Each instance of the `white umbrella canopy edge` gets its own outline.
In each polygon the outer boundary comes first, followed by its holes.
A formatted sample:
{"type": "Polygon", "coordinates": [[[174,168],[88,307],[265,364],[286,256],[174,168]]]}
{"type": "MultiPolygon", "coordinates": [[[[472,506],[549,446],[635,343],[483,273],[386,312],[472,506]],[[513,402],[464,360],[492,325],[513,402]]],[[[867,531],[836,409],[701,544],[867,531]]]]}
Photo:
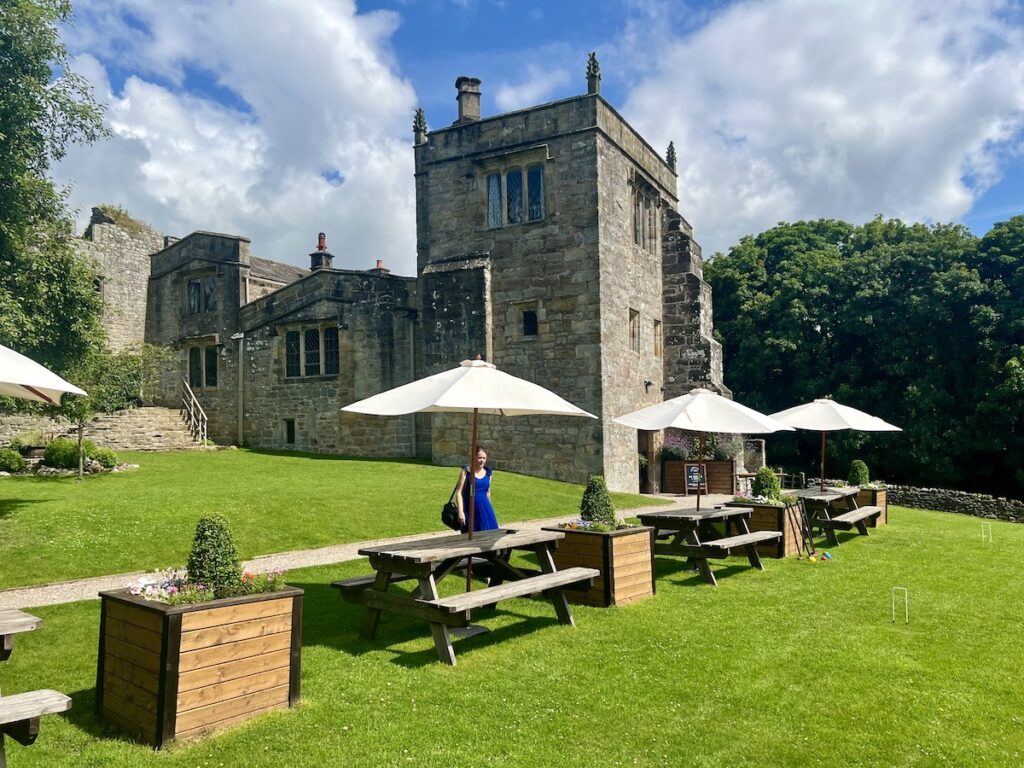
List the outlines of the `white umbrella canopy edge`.
{"type": "MultiPolygon", "coordinates": [[[[793,431],[793,427],[765,415],[757,411],[704,388],[695,388],[686,394],[612,419],[614,423],[649,431],[671,428],[676,428],[699,432],[701,444],[699,464],[703,464],[704,435],[709,432],[740,434],[768,433],[782,431],[793,431]]],[[[700,509],[701,489],[698,483],[697,498],[697,509],[700,509]]]]}
{"type": "Polygon", "coordinates": [[[84,390],[68,382],[42,365],[4,345],[0,345],[0,395],[58,405],[63,394],[88,396],[84,390]]]}
{"type": "Polygon", "coordinates": [[[803,404],[772,414],[771,417],[797,428],[821,432],[820,465],[820,477],[819,490],[824,491],[826,432],[847,429],[859,431],[887,432],[902,431],[902,429],[877,417],[827,398],[822,398],[803,404]]]}

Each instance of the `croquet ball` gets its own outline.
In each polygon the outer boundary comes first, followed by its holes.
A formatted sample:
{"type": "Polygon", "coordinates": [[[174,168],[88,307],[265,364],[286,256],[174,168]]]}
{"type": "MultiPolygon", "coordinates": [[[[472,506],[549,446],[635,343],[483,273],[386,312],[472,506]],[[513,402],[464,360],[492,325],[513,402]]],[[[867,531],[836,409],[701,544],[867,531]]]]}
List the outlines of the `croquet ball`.
{"type": "Polygon", "coordinates": [[[825,552],[821,557],[825,560],[831,560],[832,558],[831,554],[829,552],[825,552]]]}
{"type": "Polygon", "coordinates": [[[816,562],[816,557],[812,555],[812,556],[808,557],[811,562],[816,562]]]}

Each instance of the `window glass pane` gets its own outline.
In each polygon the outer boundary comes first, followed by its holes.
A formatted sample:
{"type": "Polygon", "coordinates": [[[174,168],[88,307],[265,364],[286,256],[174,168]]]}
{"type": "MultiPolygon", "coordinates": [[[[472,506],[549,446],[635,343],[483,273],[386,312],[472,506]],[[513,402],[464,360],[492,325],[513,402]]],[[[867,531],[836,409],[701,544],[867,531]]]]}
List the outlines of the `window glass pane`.
{"type": "Polygon", "coordinates": [[[324,371],[326,375],[335,375],[339,373],[339,339],[337,327],[329,327],[324,329],[324,371]]]}
{"type": "Polygon", "coordinates": [[[523,179],[521,170],[515,170],[507,173],[506,178],[507,208],[507,219],[509,224],[515,224],[522,223],[523,219],[523,179]]]}
{"type": "Polygon", "coordinates": [[[502,210],[501,187],[501,179],[500,174],[492,174],[487,176],[487,226],[493,228],[502,226],[502,210]]]}
{"type": "Polygon", "coordinates": [[[197,280],[189,280],[187,286],[187,301],[189,314],[195,314],[199,312],[200,302],[200,282],[197,280]]]}
{"type": "Polygon", "coordinates": [[[662,323],[658,320],[653,320],[653,331],[654,353],[655,357],[660,358],[662,357],[663,342],[662,335],[662,323]]]}
{"type": "Polygon", "coordinates": [[[214,276],[208,276],[203,280],[204,291],[205,311],[209,312],[217,309],[216,280],[214,276]]]}
{"type": "Polygon", "coordinates": [[[522,315],[523,321],[523,336],[534,336],[538,335],[538,321],[537,312],[534,310],[525,310],[522,315]]]}
{"type": "Polygon", "coordinates": [[[634,187],[633,192],[633,238],[635,244],[642,244],[642,202],[638,191],[634,187]]]}
{"type": "Polygon", "coordinates": [[[286,369],[286,376],[291,377],[301,376],[300,337],[299,331],[289,331],[286,335],[285,347],[286,369]]]}
{"type": "Polygon", "coordinates": [[[198,347],[193,347],[189,349],[188,368],[188,377],[190,387],[197,388],[202,386],[202,364],[201,349],[198,347]]]}
{"type": "Polygon", "coordinates": [[[544,168],[539,164],[528,169],[528,221],[535,221],[543,219],[545,214],[544,209],[544,168]]]}
{"type": "Polygon", "coordinates": [[[205,348],[205,386],[210,387],[217,387],[217,370],[218,356],[216,346],[209,346],[205,348]]]}
{"type": "Polygon", "coordinates": [[[319,329],[307,329],[304,333],[304,351],[305,357],[304,374],[307,376],[313,376],[320,375],[320,334],[319,329]]]}

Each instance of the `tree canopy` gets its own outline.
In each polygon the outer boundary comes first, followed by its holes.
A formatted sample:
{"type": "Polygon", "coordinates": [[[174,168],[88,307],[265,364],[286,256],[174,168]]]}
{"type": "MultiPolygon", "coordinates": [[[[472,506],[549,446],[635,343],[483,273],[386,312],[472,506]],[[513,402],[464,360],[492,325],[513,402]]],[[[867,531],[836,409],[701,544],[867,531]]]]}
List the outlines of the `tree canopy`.
{"type": "Polygon", "coordinates": [[[100,323],[101,299],[94,287],[95,274],[91,262],[73,247],[73,230],[69,223],[64,190],[56,188],[48,174],[51,163],[61,158],[74,142],[90,142],[104,135],[101,109],[94,100],[86,81],[71,71],[66,50],[59,37],[58,24],[70,21],[71,5],[67,0],[6,0],[0,6],[0,156],[0,341],[61,373],[80,363],[102,345],[103,334],[100,323]]]}
{"type": "MultiPolygon", "coordinates": [[[[723,345],[727,381],[738,401],[769,413],[826,395],[903,427],[903,434],[834,432],[830,435],[829,476],[845,477],[851,459],[864,458],[881,479],[977,490],[1024,498],[1024,215],[997,225],[981,239],[959,225],[922,225],[878,218],[859,227],[836,219],[783,223],[755,237],[749,237],[708,262],[704,272],[713,289],[716,334],[723,345]]],[[[772,459],[815,470],[819,435],[799,432],[770,437],[772,459]]]]}

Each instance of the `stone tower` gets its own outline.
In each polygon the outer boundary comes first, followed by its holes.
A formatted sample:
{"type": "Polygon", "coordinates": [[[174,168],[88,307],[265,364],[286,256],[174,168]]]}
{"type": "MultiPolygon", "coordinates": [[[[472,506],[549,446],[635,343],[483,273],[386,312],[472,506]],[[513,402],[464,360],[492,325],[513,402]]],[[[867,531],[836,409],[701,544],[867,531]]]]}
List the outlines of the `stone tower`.
{"type": "MultiPolygon", "coordinates": [[[[720,347],[711,338],[710,289],[701,277],[700,250],[677,208],[676,171],[600,95],[596,57],[590,56],[588,94],[484,119],[480,115],[480,80],[465,76],[457,80],[458,119],[449,127],[428,131],[421,112],[414,125],[419,295],[423,373],[428,376],[479,353],[505,371],[538,383],[600,417],[601,421],[554,417],[492,418],[482,424],[481,442],[490,448],[495,464],[504,469],[580,482],[589,474],[604,474],[611,489],[638,490],[637,449],[654,450],[650,437],[611,423],[611,418],[701,385],[723,391],[720,347]]],[[[429,442],[435,463],[465,463],[464,419],[434,415],[429,442]]]]}

